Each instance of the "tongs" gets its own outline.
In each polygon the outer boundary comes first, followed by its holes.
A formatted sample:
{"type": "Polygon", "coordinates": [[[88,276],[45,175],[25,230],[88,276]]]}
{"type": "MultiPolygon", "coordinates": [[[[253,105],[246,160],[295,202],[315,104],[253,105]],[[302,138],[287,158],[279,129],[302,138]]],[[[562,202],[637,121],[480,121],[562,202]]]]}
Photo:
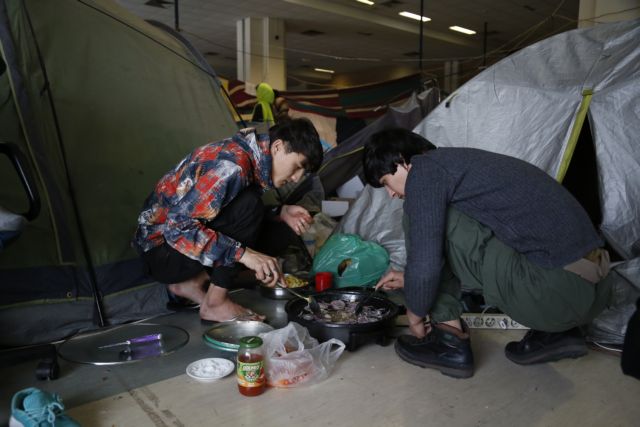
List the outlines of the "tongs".
{"type": "Polygon", "coordinates": [[[374,290],[370,292],[367,296],[357,303],[354,313],[357,314],[361,312],[366,302],[370,300],[372,296],[380,294],[378,292],[378,288],[374,288],[374,290]]]}
{"type": "Polygon", "coordinates": [[[290,288],[284,286],[276,281],[275,286],[286,290],[295,296],[306,301],[307,301],[309,307],[314,314],[320,314],[320,307],[316,299],[312,296],[304,296],[290,288]]]}

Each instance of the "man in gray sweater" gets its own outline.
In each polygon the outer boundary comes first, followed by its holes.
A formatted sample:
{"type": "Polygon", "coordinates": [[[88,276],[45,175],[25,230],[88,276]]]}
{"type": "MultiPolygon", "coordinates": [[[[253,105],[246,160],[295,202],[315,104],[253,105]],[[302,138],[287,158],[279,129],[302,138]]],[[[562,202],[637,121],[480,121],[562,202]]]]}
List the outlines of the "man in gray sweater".
{"type": "Polygon", "coordinates": [[[578,327],[589,323],[609,302],[612,287],[602,279],[608,272],[608,254],[601,247],[603,243],[585,211],[569,192],[540,169],[516,158],[470,148],[435,148],[429,141],[405,129],[388,129],[374,134],[365,146],[364,167],[368,183],[375,187],[385,186],[391,197],[404,198],[407,262],[405,272],[390,271],[376,285],[387,289],[404,287],[411,335],[398,337],[395,350],[403,360],[416,365],[438,369],[447,376],[468,377],[473,375],[473,359],[467,327],[459,317],[462,313],[461,294],[463,289],[482,293],[488,305],[497,307],[512,318],[531,329],[520,342],[509,343],[505,350],[506,356],[515,363],[530,364],[586,355],[586,345],[578,327]],[[431,322],[423,321],[428,314],[431,322]]]}

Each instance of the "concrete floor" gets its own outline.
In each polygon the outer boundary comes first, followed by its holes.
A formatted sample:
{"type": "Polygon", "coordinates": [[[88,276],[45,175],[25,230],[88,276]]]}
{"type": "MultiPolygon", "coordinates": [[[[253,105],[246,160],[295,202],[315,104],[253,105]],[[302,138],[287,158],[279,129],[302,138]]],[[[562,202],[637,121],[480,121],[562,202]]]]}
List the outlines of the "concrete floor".
{"type": "MultiPolygon", "coordinates": [[[[618,357],[592,351],[584,358],[526,367],[515,365],[503,357],[504,344],[522,337],[523,331],[472,330],[472,339],[477,373],[470,379],[458,380],[443,376],[438,372],[409,365],[397,357],[392,346],[367,345],[352,353],[345,352],[329,379],[319,384],[294,390],[269,389],[261,396],[249,398],[239,394],[233,375],[213,383],[200,383],[184,374],[189,362],[205,357],[233,358],[233,354],[219,351],[205,345],[200,336],[212,325],[200,322],[196,311],[184,311],[158,318],[154,322],[179,326],[189,331],[191,338],[186,347],[170,355],[137,363],[110,367],[77,364],[61,361],[62,376],[53,382],[39,382],[32,378],[35,362],[1,368],[0,425],[4,425],[9,417],[10,398],[15,391],[31,386],[59,393],[63,398],[69,414],[85,426],[267,426],[299,425],[320,426],[412,426],[424,425],[471,426],[640,426],[640,382],[621,374],[618,357]]],[[[236,300],[268,315],[274,327],[286,325],[283,301],[261,300],[255,290],[244,290],[234,295],[236,300]]],[[[398,335],[406,331],[402,328],[397,328],[398,335]]]]}

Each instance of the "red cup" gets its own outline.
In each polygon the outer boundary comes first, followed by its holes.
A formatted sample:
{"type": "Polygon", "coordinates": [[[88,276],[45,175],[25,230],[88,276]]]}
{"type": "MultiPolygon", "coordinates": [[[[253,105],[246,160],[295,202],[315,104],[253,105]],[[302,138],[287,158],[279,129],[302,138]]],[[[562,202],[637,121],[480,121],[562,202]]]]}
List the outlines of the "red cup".
{"type": "Polygon", "coordinates": [[[315,289],[317,292],[321,292],[332,287],[333,281],[333,276],[331,272],[318,272],[315,276],[315,289]]]}

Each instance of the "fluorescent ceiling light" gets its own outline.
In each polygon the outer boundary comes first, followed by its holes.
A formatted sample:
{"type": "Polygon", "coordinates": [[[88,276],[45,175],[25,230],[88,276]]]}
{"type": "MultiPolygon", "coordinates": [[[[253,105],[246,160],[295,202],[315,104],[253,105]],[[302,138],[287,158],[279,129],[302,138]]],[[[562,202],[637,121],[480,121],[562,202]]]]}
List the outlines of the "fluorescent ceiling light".
{"type": "Polygon", "coordinates": [[[463,27],[457,26],[450,26],[449,29],[466,34],[471,35],[476,34],[476,31],[471,30],[463,27]]]}
{"type": "Polygon", "coordinates": [[[372,1],[368,0],[357,0],[358,2],[363,3],[367,5],[373,5],[376,4],[372,1]]]}
{"type": "Polygon", "coordinates": [[[334,70],[325,69],[319,68],[314,68],[315,71],[320,72],[333,74],[334,72],[334,70]]]}
{"type": "Polygon", "coordinates": [[[431,21],[431,19],[427,17],[423,16],[421,17],[420,15],[405,11],[401,12],[400,11],[399,15],[416,20],[418,20],[422,19],[422,22],[426,22],[431,21]]]}

